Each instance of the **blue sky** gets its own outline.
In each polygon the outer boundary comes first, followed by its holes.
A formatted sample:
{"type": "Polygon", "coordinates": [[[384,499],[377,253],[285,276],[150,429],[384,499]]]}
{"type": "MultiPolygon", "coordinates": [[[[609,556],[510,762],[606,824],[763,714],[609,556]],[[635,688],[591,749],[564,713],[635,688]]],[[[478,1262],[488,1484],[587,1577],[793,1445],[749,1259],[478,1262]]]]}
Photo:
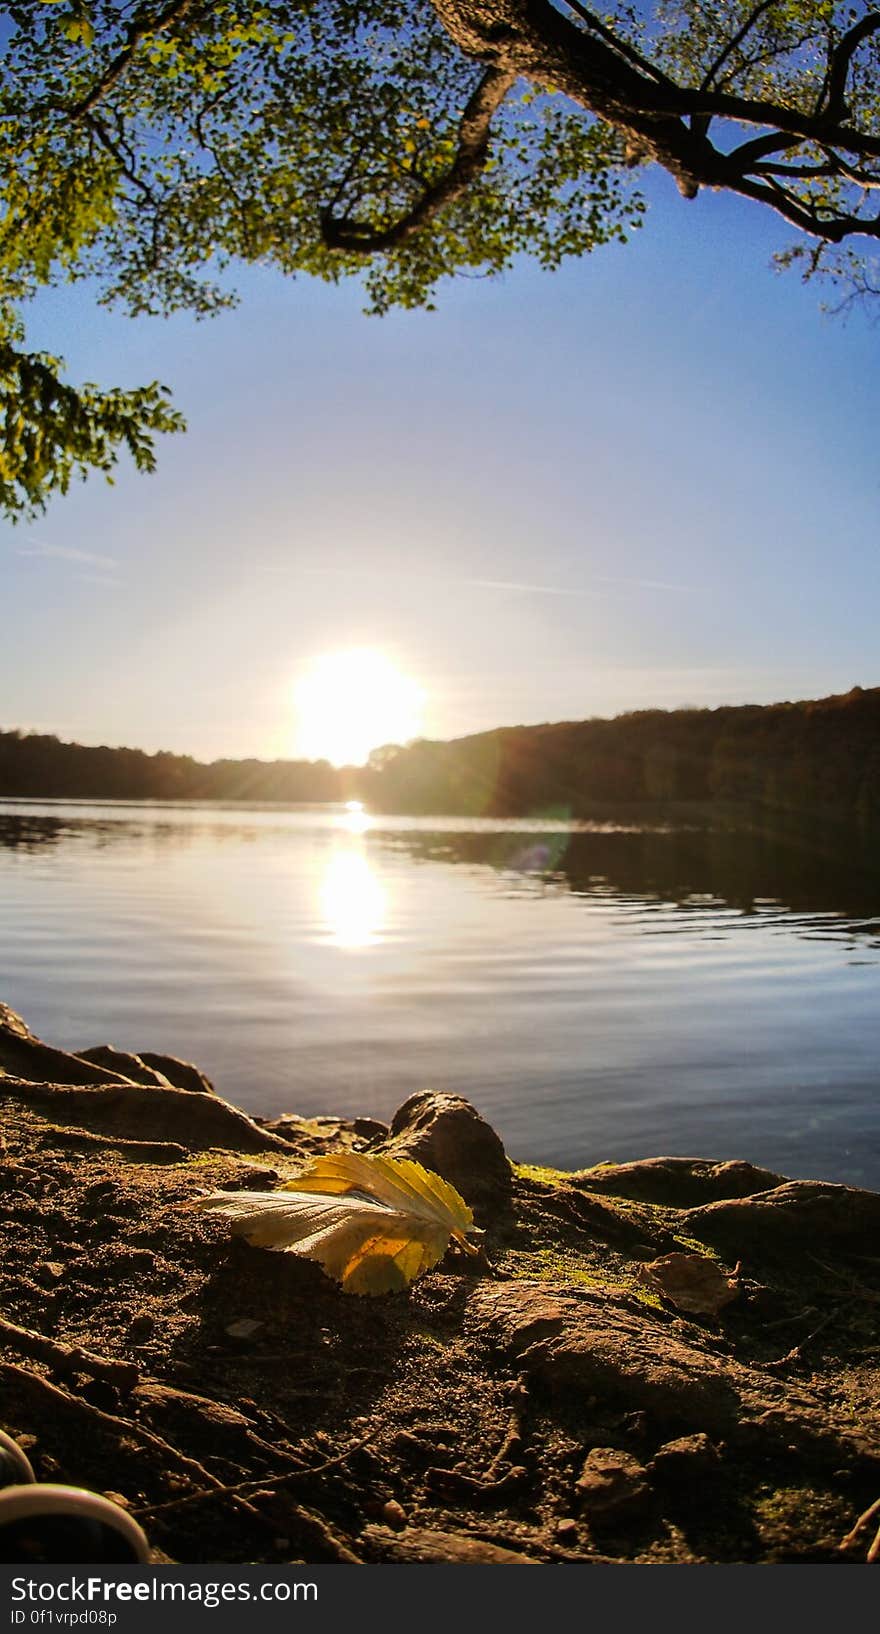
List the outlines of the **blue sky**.
{"type": "Polygon", "coordinates": [[[641,234],[548,276],[524,262],[501,281],[452,281],[441,290],[438,312],[364,318],[356,284],[336,289],[250,269],[239,276],[240,308],[209,322],[132,320],[98,310],[88,288],[46,295],[30,315],[30,342],[65,354],[73,377],[125,385],[161,377],[190,421],[187,436],[161,442],[158,474],[144,479],[121,467],[115,488],[93,478],[31,527],[0,527],[0,568],[6,612],[0,667],[0,724],[54,731],[64,737],[214,755],[284,755],[296,751],[293,687],[310,660],[347,647],[380,648],[425,689],[424,733],[442,738],[504,723],[578,718],[628,709],[814,696],[877,682],[880,598],[877,334],[860,314],[844,325],[819,312],[820,291],[770,269],[771,251],[786,242],[785,227],[746,202],[708,196],[687,205],[663,176],[647,179],[651,208],[641,234]]]}

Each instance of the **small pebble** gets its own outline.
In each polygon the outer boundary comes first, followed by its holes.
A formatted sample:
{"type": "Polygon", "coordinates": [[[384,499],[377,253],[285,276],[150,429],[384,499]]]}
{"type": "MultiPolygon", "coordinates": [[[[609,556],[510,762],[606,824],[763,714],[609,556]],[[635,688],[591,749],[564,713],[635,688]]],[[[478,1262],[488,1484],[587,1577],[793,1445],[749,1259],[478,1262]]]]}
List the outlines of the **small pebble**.
{"type": "Polygon", "coordinates": [[[258,1320],[244,1318],[227,1325],[224,1332],[231,1338],[241,1340],[249,1340],[266,1325],[258,1320]]]}
{"type": "Polygon", "coordinates": [[[383,1504],[381,1514],[386,1524],[396,1530],[401,1530],[407,1526],[407,1515],[400,1503],[393,1499],[383,1504]]]}
{"type": "Polygon", "coordinates": [[[64,1266],[58,1262],[44,1262],[35,1266],[35,1276],[44,1283],[50,1283],[58,1281],[64,1275],[64,1266]]]}

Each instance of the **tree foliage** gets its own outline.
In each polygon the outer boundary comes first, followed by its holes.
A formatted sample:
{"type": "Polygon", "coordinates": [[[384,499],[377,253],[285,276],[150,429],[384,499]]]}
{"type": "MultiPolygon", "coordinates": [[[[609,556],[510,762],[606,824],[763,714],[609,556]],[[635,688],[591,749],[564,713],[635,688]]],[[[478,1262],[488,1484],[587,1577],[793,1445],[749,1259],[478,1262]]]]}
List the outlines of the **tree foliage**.
{"type": "Polygon", "coordinates": [[[572,0],[360,0],[25,0],[3,9],[0,121],[5,157],[0,190],[0,332],[9,453],[0,498],[8,512],[33,510],[76,469],[107,468],[122,445],[150,464],[154,434],[179,425],[156,386],[125,394],[62,387],[56,361],[20,352],[19,311],[42,285],[95,278],[102,299],[137,315],[186,309],[205,316],[232,302],[225,270],[239,260],[330,280],[361,273],[371,309],[431,304],[442,277],[498,275],[524,252],[551,269],[639,226],[643,208],[633,177],[643,163],[660,164],[689,199],[708,187],[737,193],[774,212],[795,235],[778,257],[841,282],[841,301],[876,290],[870,250],[880,234],[880,98],[878,94],[879,10],[828,0],[724,0],[712,6],[681,0],[600,15],[572,0]]]}

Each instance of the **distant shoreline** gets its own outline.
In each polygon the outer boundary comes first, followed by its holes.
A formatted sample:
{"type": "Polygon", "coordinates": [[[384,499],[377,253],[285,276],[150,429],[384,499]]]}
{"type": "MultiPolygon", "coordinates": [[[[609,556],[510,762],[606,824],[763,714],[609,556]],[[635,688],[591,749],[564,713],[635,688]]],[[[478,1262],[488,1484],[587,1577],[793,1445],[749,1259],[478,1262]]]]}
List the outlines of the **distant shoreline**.
{"type": "Polygon", "coordinates": [[[501,728],[444,742],[427,740],[376,749],[365,766],[334,767],[325,761],[219,760],[206,765],[188,756],[66,743],[54,736],[0,731],[0,800],[41,801],[326,805],[361,799],[374,814],[579,820],[616,816],[637,809],[712,817],[750,807],[872,826],[880,821],[880,688],[854,688],[849,693],[819,700],[711,709],[645,710],[606,719],[501,728]]]}

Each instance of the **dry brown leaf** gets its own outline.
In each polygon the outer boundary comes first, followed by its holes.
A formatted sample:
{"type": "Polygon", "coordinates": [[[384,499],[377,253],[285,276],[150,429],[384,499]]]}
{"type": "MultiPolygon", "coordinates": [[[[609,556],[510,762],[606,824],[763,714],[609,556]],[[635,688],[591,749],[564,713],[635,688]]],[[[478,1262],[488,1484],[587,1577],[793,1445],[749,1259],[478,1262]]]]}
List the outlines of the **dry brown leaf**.
{"type": "Polygon", "coordinates": [[[712,1315],[737,1298],[740,1292],[739,1282],[714,1261],[704,1256],[677,1252],[662,1257],[640,1267],[639,1277],[680,1309],[693,1314],[712,1315]]]}

